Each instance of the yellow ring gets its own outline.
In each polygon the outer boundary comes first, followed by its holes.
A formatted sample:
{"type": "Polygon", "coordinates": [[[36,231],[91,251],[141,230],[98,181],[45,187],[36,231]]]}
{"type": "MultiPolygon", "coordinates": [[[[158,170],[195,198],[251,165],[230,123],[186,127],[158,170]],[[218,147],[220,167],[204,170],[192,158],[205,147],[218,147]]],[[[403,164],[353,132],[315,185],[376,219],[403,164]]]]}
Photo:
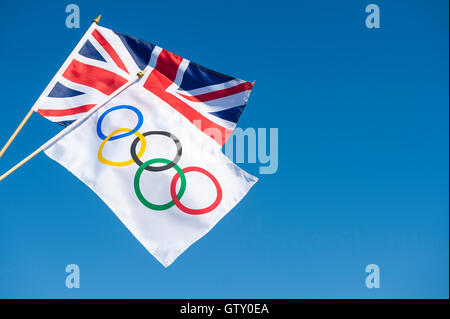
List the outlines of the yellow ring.
{"type": "MultiPolygon", "coordinates": [[[[129,132],[133,130],[126,128],[120,128],[114,131],[105,138],[101,144],[98,153],[98,159],[101,163],[112,166],[118,167],[122,167],[130,165],[134,163],[134,160],[132,159],[122,162],[116,162],[108,160],[103,157],[102,153],[104,146],[109,139],[115,135],[120,132],[129,132]]],[[[137,156],[139,158],[143,155],[146,149],[146,140],[144,136],[139,132],[138,131],[132,134],[136,135],[141,141],[141,146],[137,156]]]]}

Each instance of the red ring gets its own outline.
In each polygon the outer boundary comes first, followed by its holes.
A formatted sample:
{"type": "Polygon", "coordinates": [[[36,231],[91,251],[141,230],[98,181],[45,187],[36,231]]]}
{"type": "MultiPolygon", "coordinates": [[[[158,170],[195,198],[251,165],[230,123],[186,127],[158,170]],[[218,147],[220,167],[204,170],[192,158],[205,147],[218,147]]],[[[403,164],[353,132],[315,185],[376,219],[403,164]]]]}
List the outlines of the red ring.
{"type": "Polygon", "coordinates": [[[179,178],[179,174],[177,172],[174,176],[171,182],[170,189],[171,197],[175,204],[179,209],[185,213],[193,215],[199,215],[208,213],[215,209],[220,203],[222,198],[222,190],[220,185],[216,178],[209,172],[202,168],[193,166],[182,169],[183,172],[186,173],[194,171],[202,173],[209,177],[214,184],[216,188],[217,192],[217,197],[215,201],[209,206],[205,208],[201,209],[191,209],[183,205],[179,200],[176,195],[176,184],[179,178]]]}

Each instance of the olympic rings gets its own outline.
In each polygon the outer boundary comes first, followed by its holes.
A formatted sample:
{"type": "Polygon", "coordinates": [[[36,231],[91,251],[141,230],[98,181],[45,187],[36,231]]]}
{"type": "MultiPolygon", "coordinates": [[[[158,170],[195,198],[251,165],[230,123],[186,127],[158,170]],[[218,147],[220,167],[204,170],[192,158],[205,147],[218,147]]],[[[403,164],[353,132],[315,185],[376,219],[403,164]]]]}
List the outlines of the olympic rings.
{"type": "MultiPolygon", "coordinates": [[[[180,142],[178,138],[172,134],[168,132],[164,131],[150,131],[142,134],[143,136],[156,135],[162,135],[171,138],[174,142],[177,148],[177,152],[175,158],[166,165],[162,166],[148,166],[144,169],[148,171],[158,172],[170,169],[176,165],[180,159],[182,154],[182,147],[180,142]]],[[[139,166],[143,165],[143,162],[138,158],[141,157],[136,154],[136,146],[140,139],[138,136],[132,143],[130,148],[131,156],[136,164],[139,166]]]]}
{"type": "MultiPolygon", "coordinates": [[[[151,209],[160,211],[168,209],[175,205],[174,199],[166,204],[159,205],[153,204],[146,200],[142,193],[140,187],[140,183],[139,185],[141,175],[145,168],[154,163],[160,163],[167,164],[172,163],[168,159],[157,158],[147,161],[140,166],[137,171],[134,180],[134,188],[137,196],[141,203],[147,207],[151,209]]],[[[182,197],[185,191],[186,187],[186,180],[185,176],[183,172],[179,166],[173,163],[173,166],[177,172],[176,176],[181,176],[181,186],[179,192],[173,198],[178,200],[182,197]]]]}
{"type": "Polygon", "coordinates": [[[181,176],[182,187],[183,183],[184,174],[182,175],[178,173],[173,178],[170,186],[170,190],[172,198],[176,206],[182,211],[188,214],[195,215],[205,214],[210,212],[216,208],[220,203],[222,199],[222,190],[220,185],[216,178],[209,172],[202,168],[193,166],[191,167],[187,167],[182,170],[184,173],[193,172],[193,171],[202,173],[209,177],[214,184],[217,192],[216,199],[211,205],[205,208],[201,209],[191,209],[185,206],[180,202],[181,196],[175,196],[176,189],[176,185],[179,178],[181,176]]]}
{"type": "Polygon", "coordinates": [[[142,114],[136,107],[128,105],[119,105],[108,110],[101,115],[98,120],[97,125],[97,133],[99,137],[103,140],[107,138],[106,137],[103,133],[101,127],[101,125],[106,115],[116,110],[121,109],[128,109],[134,111],[138,117],[138,122],[133,130],[131,130],[127,133],[112,137],[110,140],[114,140],[129,136],[133,134],[139,130],[143,123],[143,116],[142,114]]]}
{"type": "MultiPolygon", "coordinates": [[[[118,167],[122,167],[130,165],[134,163],[133,159],[127,161],[121,162],[116,162],[105,159],[102,154],[104,146],[109,140],[112,140],[115,135],[119,132],[129,132],[133,131],[131,129],[123,128],[119,128],[107,136],[101,144],[98,153],[98,160],[102,163],[112,166],[118,167]]],[[[141,141],[141,146],[138,154],[136,156],[140,158],[144,153],[146,149],[146,141],[144,136],[140,133],[136,131],[135,133],[133,134],[137,136],[137,139],[141,141]]],[[[124,135],[123,133],[122,136],[124,135]]]]}
{"type": "Polygon", "coordinates": [[[98,160],[104,164],[116,167],[123,167],[135,163],[139,166],[134,177],[134,188],[137,198],[143,205],[152,210],[163,211],[175,206],[184,213],[192,215],[199,215],[208,213],[217,208],[221,201],[223,196],[222,190],[218,181],[211,173],[204,169],[199,167],[193,166],[182,169],[177,165],[182,155],[182,146],[180,141],[176,136],[169,132],[163,131],[149,131],[142,134],[138,131],[141,127],[143,123],[143,115],[136,107],[128,105],[118,105],[104,112],[99,118],[97,122],[97,135],[103,140],[99,148],[98,155],[98,160]],[[214,185],[217,193],[216,198],[210,206],[199,209],[193,209],[185,206],[180,201],[186,190],[186,180],[185,173],[196,172],[202,173],[211,179],[214,185]],[[142,193],[140,186],[140,181],[143,171],[160,172],[171,168],[174,168],[176,172],[171,181],[170,186],[170,193],[172,200],[164,204],[154,204],[148,201],[142,193]],[[172,161],[162,158],[156,158],[143,162],[140,159],[146,150],[147,144],[145,137],[150,135],[162,135],[170,138],[175,143],[177,150],[175,157],[172,161]],[[136,113],[138,117],[138,122],[134,129],[124,128],[120,128],[105,136],[102,131],[101,125],[106,115],[118,109],[129,109],[136,113]],[[134,134],[138,137],[132,141],[130,148],[131,159],[123,162],[116,162],[103,158],[103,148],[108,141],[114,140],[129,136],[134,134]],[[181,179],[181,185],[177,194],[176,187],[178,179],[181,179]],[[138,154],[136,148],[140,140],[141,144],[138,154]],[[166,164],[162,166],[150,166],[157,163],[166,164]],[[116,135],[120,132],[125,132],[122,134],[116,135]]]}

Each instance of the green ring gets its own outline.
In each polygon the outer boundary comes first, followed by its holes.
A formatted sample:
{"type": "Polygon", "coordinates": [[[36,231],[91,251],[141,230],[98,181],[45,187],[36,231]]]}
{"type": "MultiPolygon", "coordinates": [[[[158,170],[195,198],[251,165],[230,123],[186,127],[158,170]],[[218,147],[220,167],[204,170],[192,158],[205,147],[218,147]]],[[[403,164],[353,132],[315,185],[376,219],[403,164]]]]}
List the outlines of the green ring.
{"type": "MultiPolygon", "coordinates": [[[[134,188],[137,196],[140,202],[147,207],[151,209],[160,211],[168,209],[175,205],[173,200],[165,204],[159,205],[151,203],[144,197],[141,191],[139,183],[140,182],[140,178],[142,174],[146,167],[155,163],[171,164],[172,162],[169,160],[161,158],[156,158],[145,162],[139,167],[136,173],[134,180],[134,188]]],[[[174,164],[173,168],[175,169],[180,176],[181,180],[181,186],[179,191],[177,195],[178,200],[180,200],[184,193],[186,188],[186,179],[184,173],[178,165],[174,164]]]]}

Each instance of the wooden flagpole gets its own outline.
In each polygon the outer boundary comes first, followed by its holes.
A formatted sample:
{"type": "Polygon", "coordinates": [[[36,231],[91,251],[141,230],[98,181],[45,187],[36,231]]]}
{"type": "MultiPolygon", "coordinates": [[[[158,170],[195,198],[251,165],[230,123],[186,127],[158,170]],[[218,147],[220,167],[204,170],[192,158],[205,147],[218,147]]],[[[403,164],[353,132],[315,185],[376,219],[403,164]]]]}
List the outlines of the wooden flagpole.
{"type": "MultiPolygon", "coordinates": [[[[6,143],[3,147],[0,152],[0,158],[1,158],[8,148],[10,146],[21,130],[27,122],[33,113],[34,111],[32,107],[30,110],[22,121],[19,125],[6,143]]],[[[92,22],[98,25],[98,24],[101,18],[101,15],[98,15],[92,22]]]]}
{"type": "Polygon", "coordinates": [[[0,152],[0,159],[11,144],[23,127],[29,119],[35,110],[31,109],[30,110],[22,121],[19,125],[6,143],[3,147],[0,152]]]}
{"type": "Polygon", "coordinates": [[[2,180],[19,168],[43,150],[42,147],[40,147],[16,165],[5,173],[0,177],[0,181],[2,180]]]}
{"type": "Polygon", "coordinates": [[[61,138],[68,134],[80,125],[95,112],[110,101],[112,99],[134,83],[142,77],[143,77],[147,69],[147,68],[137,73],[135,77],[131,79],[121,87],[119,88],[109,96],[107,98],[104,102],[97,105],[87,112],[81,117],[60,132],[28,156],[5,173],[0,176],[0,182],[19,168],[30,160],[42,151],[44,151],[50,147],[61,138]]]}

